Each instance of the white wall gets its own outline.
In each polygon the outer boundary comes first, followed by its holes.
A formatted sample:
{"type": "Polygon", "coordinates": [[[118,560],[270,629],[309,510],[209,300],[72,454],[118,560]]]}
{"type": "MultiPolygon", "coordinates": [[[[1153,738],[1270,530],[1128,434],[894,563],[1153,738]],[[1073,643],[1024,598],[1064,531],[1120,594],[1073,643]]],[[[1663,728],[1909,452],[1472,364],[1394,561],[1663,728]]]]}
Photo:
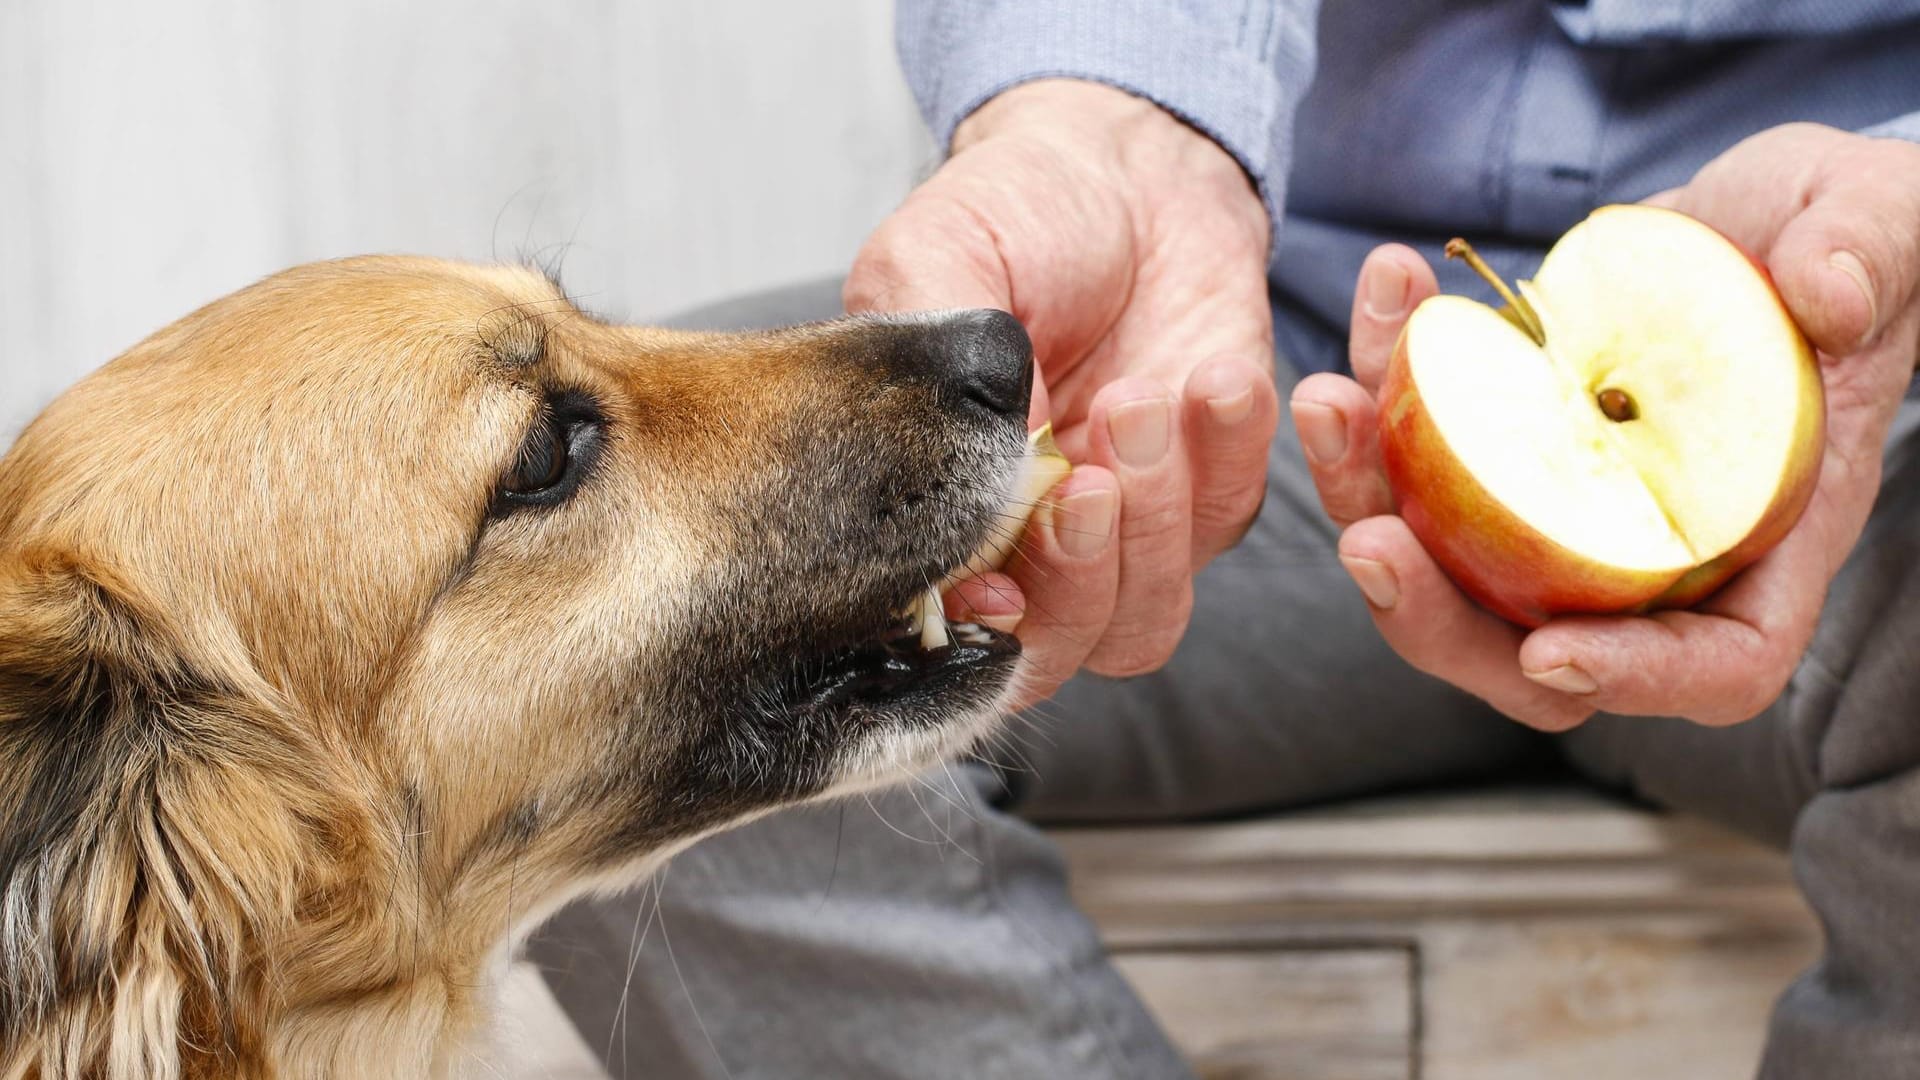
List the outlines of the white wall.
{"type": "Polygon", "coordinates": [[[932,158],[893,59],[889,0],[47,0],[0,0],[0,448],[51,395],[144,335],[205,301],[293,262],[358,252],[405,251],[483,259],[566,249],[565,280],[596,311],[636,320],[742,291],[837,271],[932,158]]]}

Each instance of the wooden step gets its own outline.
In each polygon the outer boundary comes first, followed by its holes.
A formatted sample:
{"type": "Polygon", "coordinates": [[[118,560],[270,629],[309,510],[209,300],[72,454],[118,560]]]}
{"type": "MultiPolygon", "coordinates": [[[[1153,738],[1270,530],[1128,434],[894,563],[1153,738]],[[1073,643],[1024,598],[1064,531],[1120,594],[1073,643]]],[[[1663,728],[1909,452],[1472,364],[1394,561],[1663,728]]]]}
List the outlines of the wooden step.
{"type": "Polygon", "coordinates": [[[1076,897],[1098,922],[1117,960],[1206,1080],[1537,1080],[1550,1076],[1590,1080],[1708,1080],[1751,1076],[1772,999],[1815,955],[1819,932],[1792,883],[1784,856],[1696,819],[1657,814],[1577,791],[1551,789],[1397,798],[1242,822],[1175,826],[1054,830],[1073,870],[1076,897]]]}

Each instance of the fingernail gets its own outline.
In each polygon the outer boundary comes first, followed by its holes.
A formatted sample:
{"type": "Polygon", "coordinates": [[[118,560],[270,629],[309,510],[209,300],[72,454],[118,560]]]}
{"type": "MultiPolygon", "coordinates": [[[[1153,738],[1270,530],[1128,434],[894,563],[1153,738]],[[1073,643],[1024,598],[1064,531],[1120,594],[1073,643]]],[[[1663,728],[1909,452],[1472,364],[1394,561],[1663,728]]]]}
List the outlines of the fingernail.
{"type": "Polygon", "coordinates": [[[1345,417],[1336,408],[1312,402],[1295,402],[1291,407],[1296,429],[1308,456],[1314,464],[1327,465],[1337,462],[1345,453],[1347,442],[1345,417]]]}
{"type": "Polygon", "coordinates": [[[1166,454],[1170,442],[1171,412],[1169,402],[1163,398],[1150,398],[1124,403],[1110,410],[1108,417],[1109,432],[1118,458],[1123,464],[1137,468],[1154,465],[1166,454]]]}
{"type": "Polygon", "coordinates": [[[1873,338],[1878,327],[1878,316],[1876,299],[1867,269],[1863,261],[1850,251],[1837,251],[1829,257],[1828,264],[1851,278],[1862,293],[1868,308],[1869,318],[1867,330],[1856,344],[1864,344],[1873,338]]]}
{"type": "Polygon", "coordinates": [[[1235,394],[1208,399],[1205,404],[1210,417],[1215,424],[1222,427],[1230,427],[1238,425],[1249,417],[1253,411],[1252,390],[1250,386],[1235,394]]]}
{"type": "Polygon", "coordinates": [[[1399,600],[1399,585],[1392,569],[1384,563],[1366,558],[1342,556],[1340,560],[1372,606],[1381,610],[1392,610],[1399,600]]]}
{"type": "Polygon", "coordinates": [[[1109,544],[1115,513],[1115,493],[1110,489],[1096,489],[1069,496],[1052,512],[1051,523],[1058,545],[1065,554],[1075,559],[1087,559],[1099,555],[1109,544]]]}
{"type": "Polygon", "coordinates": [[[1598,691],[1598,685],[1592,676],[1574,664],[1568,663],[1541,671],[1523,671],[1526,677],[1547,688],[1571,695],[1584,696],[1598,691]]]}
{"type": "Polygon", "coordinates": [[[1399,317],[1405,310],[1411,281],[1409,273],[1398,262],[1384,259],[1376,263],[1369,275],[1364,307],[1368,315],[1379,320],[1389,320],[1399,317]]]}

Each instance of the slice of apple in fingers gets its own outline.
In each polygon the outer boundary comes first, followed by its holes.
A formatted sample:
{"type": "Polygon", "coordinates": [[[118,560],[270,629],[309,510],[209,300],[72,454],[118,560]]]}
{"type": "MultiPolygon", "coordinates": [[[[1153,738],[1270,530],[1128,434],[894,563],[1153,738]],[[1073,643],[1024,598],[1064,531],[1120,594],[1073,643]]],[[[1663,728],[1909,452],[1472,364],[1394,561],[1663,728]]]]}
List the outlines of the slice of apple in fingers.
{"type": "Polygon", "coordinates": [[[1783,538],[1810,500],[1824,446],[1824,400],[1815,356],[1762,269],[1719,233],[1684,214],[1643,206],[1603,207],[1560,239],[1516,298],[1461,243],[1448,249],[1475,264],[1509,300],[1509,315],[1458,296],[1433,297],[1414,311],[1395,351],[1381,394],[1382,455],[1403,516],[1441,567],[1477,601],[1510,620],[1533,626],[1559,613],[1640,611],[1696,603],[1783,538]]]}
{"type": "Polygon", "coordinates": [[[944,648],[950,643],[944,612],[943,594],[962,581],[1003,568],[1012,557],[1027,522],[1046,494],[1071,473],[1071,466],[1055,444],[1049,423],[1030,434],[1026,453],[1008,499],[990,527],[987,539],[968,558],[925,592],[907,611],[908,618],[918,624],[922,649],[944,648]]]}

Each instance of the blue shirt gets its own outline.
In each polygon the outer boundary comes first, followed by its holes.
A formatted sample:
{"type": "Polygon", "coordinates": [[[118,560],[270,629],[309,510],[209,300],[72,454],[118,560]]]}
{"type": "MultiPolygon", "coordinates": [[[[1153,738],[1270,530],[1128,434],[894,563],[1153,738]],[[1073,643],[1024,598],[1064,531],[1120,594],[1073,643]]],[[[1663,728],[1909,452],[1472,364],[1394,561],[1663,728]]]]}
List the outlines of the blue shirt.
{"type": "MultiPolygon", "coordinates": [[[[1701,165],[1747,135],[1795,119],[1920,141],[1920,0],[1337,0],[1323,5],[1314,0],[899,0],[897,30],[903,67],[923,114],[942,146],[963,117],[999,91],[1032,78],[1064,75],[1105,82],[1153,100],[1222,144],[1256,180],[1276,227],[1270,276],[1278,300],[1331,327],[1345,327],[1358,266],[1375,244],[1396,239],[1421,247],[1433,261],[1448,235],[1467,235],[1503,274],[1524,276],[1536,266],[1543,246],[1601,204],[1635,200],[1687,180],[1701,165]]],[[[1462,267],[1437,266],[1449,291],[1471,287],[1462,267]]],[[[1306,368],[1330,367],[1338,358],[1295,357],[1306,368]]]]}

